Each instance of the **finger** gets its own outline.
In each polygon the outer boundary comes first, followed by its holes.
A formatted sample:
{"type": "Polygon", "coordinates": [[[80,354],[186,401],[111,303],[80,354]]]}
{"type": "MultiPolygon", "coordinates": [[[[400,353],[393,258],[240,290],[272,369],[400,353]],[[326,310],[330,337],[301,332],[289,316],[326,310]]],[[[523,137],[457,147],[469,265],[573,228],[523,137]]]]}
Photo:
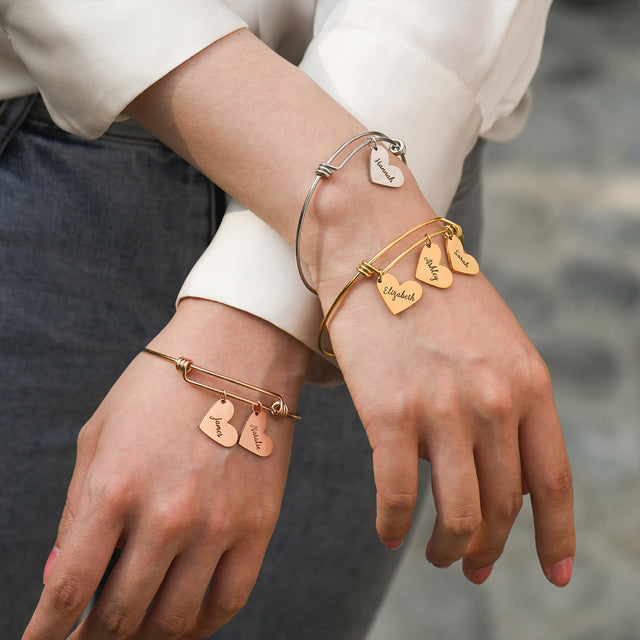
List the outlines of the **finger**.
{"type": "Polygon", "coordinates": [[[426,556],[428,561],[439,567],[446,567],[461,558],[481,522],[481,511],[478,481],[472,447],[465,448],[461,447],[455,448],[448,447],[440,452],[433,452],[431,465],[432,490],[437,514],[431,538],[427,546],[426,556]]]}
{"type": "Polygon", "coordinates": [[[376,498],[377,512],[376,528],[381,541],[392,550],[399,547],[409,531],[417,499],[418,487],[418,469],[419,459],[417,442],[410,432],[386,427],[376,431],[370,426],[367,432],[373,451],[373,468],[377,494],[376,498]]]}
{"type": "Polygon", "coordinates": [[[260,539],[253,538],[225,552],[216,566],[209,590],[192,626],[184,634],[184,639],[196,640],[208,637],[232,619],[245,605],[258,576],[268,543],[268,538],[260,539]]]}
{"type": "Polygon", "coordinates": [[[463,571],[468,579],[477,584],[484,582],[489,576],[495,562],[502,553],[507,539],[522,505],[522,489],[521,468],[516,429],[508,429],[501,432],[508,435],[504,443],[498,437],[485,440],[478,445],[476,455],[476,466],[479,482],[482,517],[481,525],[467,547],[463,559],[463,571]]]}
{"type": "Polygon", "coordinates": [[[545,575],[555,586],[565,586],[570,581],[576,542],[573,513],[573,491],[571,471],[564,441],[552,394],[548,391],[525,418],[520,425],[520,446],[523,470],[530,493],[534,517],[537,552],[545,575]]]}
{"type": "Polygon", "coordinates": [[[96,513],[89,513],[85,519],[82,513],[73,523],[65,537],[64,544],[50,573],[39,602],[24,634],[23,640],[56,640],[64,638],[90,601],[102,578],[114,551],[120,532],[120,527],[96,513]]]}
{"type": "Polygon", "coordinates": [[[141,640],[145,638],[153,638],[159,640],[181,637],[193,623],[202,603],[220,556],[219,551],[215,551],[214,545],[210,545],[209,548],[193,547],[181,554],[173,562],[154,600],[152,608],[148,611],[140,627],[126,640],[141,640]]]}
{"type": "Polygon", "coordinates": [[[72,636],[74,640],[109,640],[126,637],[138,627],[163,580],[175,554],[170,544],[161,544],[149,531],[139,533],[135,532],[131,533],[97,603],[72,636]]]}
{"type": "Polygon", "coordinates": [[[73,523],[74,515],[78,507],[81,493],[92,458],[94,447],[94,438],[87,437],[86,426],[78,435],[77,453],[74,470],[67,492],[66,500],[58,527],[55,544],[45,564],[43,575],[43,585],[46,583],[55,564],[67,533],[73,523]]]}

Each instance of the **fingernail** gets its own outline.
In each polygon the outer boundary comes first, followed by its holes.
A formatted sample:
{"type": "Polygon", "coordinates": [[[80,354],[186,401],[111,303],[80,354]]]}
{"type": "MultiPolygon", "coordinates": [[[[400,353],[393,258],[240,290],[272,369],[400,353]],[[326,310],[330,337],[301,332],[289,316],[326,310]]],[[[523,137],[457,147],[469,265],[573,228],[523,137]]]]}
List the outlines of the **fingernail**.
{"type": "Polygon", "coordinates": [[[394,541],[390,541],[382,540],[383,543],[388,549],[393,550],[397,550],[403,545],[404,539],[400,540],[394,541]]]}
{"type": "Polygon", "coordinates": [[[58,547],[54,546],[48,557],[44,568],[43,575],[43,586],[47,581],[49,576],[53,568],[59,554],[60,550],[58,547]]]}
{"type": "Polygon", "coordinates": [[[435,567],[441,569],[445,569],[451,566],[452,563],[443,564],[432,562],[431,564],[435,567]]]}
{"type": "Polygon", "coordinates": [[[568,558],[554,565],[551,570],[552,583],[559,587],[564,587],[569,583],[572,573],[572,565],[573,561],[572,558],[568,558]]]}
{"type": "Polygon", "coordinates": [[[489,577],[492,572],[494,566],[493,564],[489,566],[478,570],[473,573],[471,577],[471,581],[475,584],[481,584],[485,582],[489,577]]]}

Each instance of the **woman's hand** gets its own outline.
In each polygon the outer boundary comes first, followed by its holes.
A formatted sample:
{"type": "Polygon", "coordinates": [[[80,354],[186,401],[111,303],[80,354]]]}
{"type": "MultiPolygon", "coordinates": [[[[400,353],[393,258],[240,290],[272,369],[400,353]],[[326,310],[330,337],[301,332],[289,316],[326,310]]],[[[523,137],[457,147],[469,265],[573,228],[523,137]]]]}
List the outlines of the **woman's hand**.
{"type": "MultiPolygon", "coordinates": [[[[430,461],[437,518],[426,552],[428,561],[442,568],[462,558],[464,575],[477,584],[486,580],[501,553],[522,502],[522,493],[530,490],[535,522],[537,550],[545,576],[559,587],[569,582],[575,549],[571,473],[546,366],[504,302],[483,275],[454,274],[453,286],[440,290],[422,283],[423,296],[417,303],[394,317],[379,297],[374,278],[357,281],[329,322],[330,341],[372,446],[378,510],[377,531],[383,541],[395,549],[409,530],[417,495],[419,456],[430,461]]],[[[351,200],[347,183],[363,184],[362,176],[343,176],[334,176],[322,186],[316,211],[322,250],[307,251],[323,308],[327,309],[363,259],[368,259],[402,232],[436,215],[417,194],[408,174],[405,192],[365,185],[351,200]],[[339,241],[340,236],[352,239],[349,243],[339,241]],[[376,225],[382,211],[385,220],[376,225]],[[351,208],[342,215],[340,207],[351,208]]],[[[401,283],[414,278],[420,249],[414,250],[391,270],[401,283]]],[[[442,236],[435,239],[447,264],[442,236]]]]}
{"type": "MultiPolygon", "coordinates": [[[[46,585],[36,611],[24,635],[24,640],[55,640],[64,638],[93,595],[116,546],[122,552],[97,604],[71,638],[204,638],[226,623],[243,606],[256,579],[278,515],[285,484],[294,427],[292,418],[280,419],[267,415],[267,434],[275,441],[272,455],[263,459],[238,446],[223,448],[201,432],[198,425],[218,396],[185,383],[173,364],[143,352],[129,366],[79,435],[77,460],[56,542],[59,554],[53,566],[47,566],[46,585]]],[[[188,299],[183,301],[171,322],[149,346],[167,354],[188,357],[203,367],[278,392],[294,408],[306,368],[308,349],[262,320],[216,303],[188,299]]],[[[240,431],[252,408],[234,400],[235,414],[229,421],[240,431]]],[[[251,398],[254,392],[219,385],[251,398]]]]}

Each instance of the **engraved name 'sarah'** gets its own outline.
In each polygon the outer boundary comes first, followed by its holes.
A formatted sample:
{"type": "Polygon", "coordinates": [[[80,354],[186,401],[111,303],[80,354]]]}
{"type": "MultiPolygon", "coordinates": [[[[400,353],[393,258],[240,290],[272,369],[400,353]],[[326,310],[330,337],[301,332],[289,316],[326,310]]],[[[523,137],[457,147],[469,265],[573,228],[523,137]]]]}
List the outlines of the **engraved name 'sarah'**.
{"type": "Polygon", "coordinates": [[[380,170],[389,182],[390,183],[392,183],[396,176],[392,176],[386,169],[380,157],[374,159],[373,163],[378,166],[380,170]]]}
{"type": "Polygon", "coordinates": [[[415,292],[408,294],[406,293],[406,289],[403,289],[402,292],[398,292],[394,287],[386,285],[382,290],[383,295],[391,296],[394,303],[397,298],[403,299],[414,302],[416,301],[415,296],[415,292]]]}
{"type": "Polygon", "coordinates": [[[459,249],[455,249],[454,252],[455,256],[461,261],[464,266],[468,268],[470,263],[469,261],[464,259],[459,249]]]}

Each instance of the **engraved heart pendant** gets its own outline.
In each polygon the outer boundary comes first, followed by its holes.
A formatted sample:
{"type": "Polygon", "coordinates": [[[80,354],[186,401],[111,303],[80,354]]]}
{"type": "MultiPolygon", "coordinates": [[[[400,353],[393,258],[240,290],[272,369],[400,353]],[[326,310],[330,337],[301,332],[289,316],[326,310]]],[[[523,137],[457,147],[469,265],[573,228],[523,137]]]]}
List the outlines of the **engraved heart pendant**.
{"type": "Polygon", "coordinates": [[[404,181],[404,176],[400,168],[390,164],[388,151],[382,144],[378,144],[376,149],[371,148],[370,161],[370,178],[373,183],[389,187],[401,187],[404,181]]]}
{"type": "Polygon", "coordinates": [[[391,312],[395,315],[405,310],[417,302],[422,297],[422,289],[418,282],[409,280],[401,284],[398,281],[392,274],[386,272],[377,283],[378,290],[383,300],[391,312]]]}
{"type": "Polygon", "coordinates": [[[229,422],[234,413],[234,408],[232,404],[229,400],[218,400],[210,409],[202,420],[199,426],[200,430],[213,440],[219,444],[226,447],[233,447],[238,441],[238,434],[235,428],[229,422]]]}
{"type": "Polygon", "coordinates": [[[240,437],[239,443],[242,447],[255,454],[262,457],[267,457],[272,453],[273,447],[273,440],[265,433],[267,417],[265,411],[261,411],[257,412],[253,410],[246,422],[240,437]]]}
{"type": "Polygon", "coordinates": [[[479,271],[479,266],[474,257],[464,251],[463,245],[460,239],[455,235],[450,238],[446,238],[445,242],[448,259],[452,270],[456,272],[471,275],[476,275],[479,271]]]}
{"type": "Polygon", "coordinates": [[[424,246],[421,253],[416,270],[415,277],[425,283],[440,288],[448,288],[453,282],[453,274],[448,268],[440,263],[442,255],[439,245],[431,244],[431,246],[424,246]]]}

